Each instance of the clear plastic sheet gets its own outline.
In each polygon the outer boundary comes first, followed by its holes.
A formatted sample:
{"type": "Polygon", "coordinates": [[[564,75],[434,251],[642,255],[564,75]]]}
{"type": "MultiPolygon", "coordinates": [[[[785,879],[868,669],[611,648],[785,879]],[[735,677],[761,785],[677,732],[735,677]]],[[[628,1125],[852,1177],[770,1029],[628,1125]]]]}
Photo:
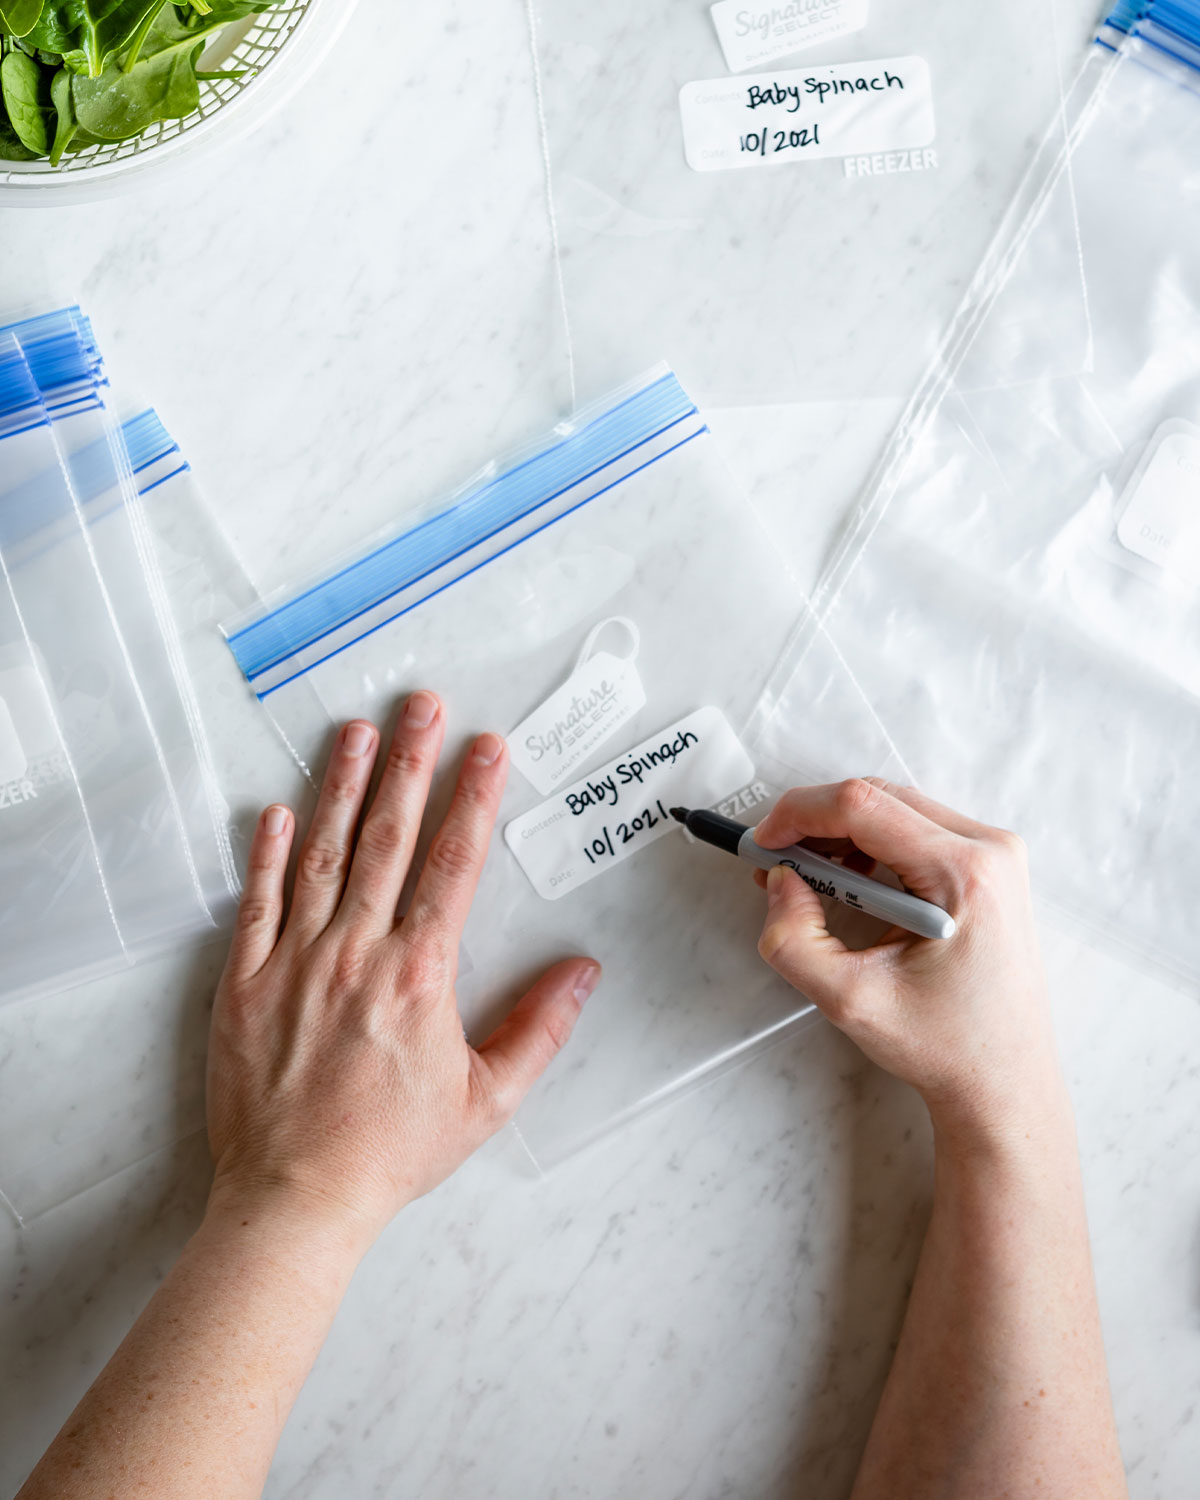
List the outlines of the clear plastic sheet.
{"type": "Polygon", "coordinates": [[[107,412],[62,421],[55,427],[81,506],[95,558],[145,702],[149,708],[203,907],[215,924],[229,915],[238,884],[229,832],[229,810],[220,788],[197,695],[145,517],[145,505],[138,492],[138,480],[157,459],[163,430],[144,418],[119,427],[107,412]]]}
{"type": "MultiPolygon", "coordinates": [[[[226,646],[219,624],[256,607],[260,598],[242,562],[205,499],[186,456],[154,409],[138,409],[124,419],[120,430],[136,490],[129,524],[136,527],[149,585],[157,603],[161,628],[177,665],[176,680],[196,742],[197,773],[207,782],[233,866],[233,894],[240,890],[240,873],[254,824],[263,807],[274,800],[288,801],[303,820],[309,805],[310,785],[261,713],[226,646]]],[[[197,817],[199,804],[188,803],[197,817]]]]}
{"type": "MultiPolygon", "coordinates": [[[[758,710],[753,740],[766,766],[784,780],[794,766],[830,771],[871,765],[854,724],[830,725],[817,708],[830,688],[829,643],[862,688],[913,780],[941,799],[1020,832],[1029,844],[1037,887],[1049,904],[1094,935],[1192,980],[1200,977],[1195,897],[1200,887],[1200,782],[1200,517],[1195,476],[1200,475],[1200,205],[1193,190],[1200,149],[1200,57],[1151,4],[1127,39],[1107,29],[1072,92],[1070,149],[1054,157],[997,278],[962,319],[972,332],[953,364],[935,369],[894,440],[879,485],[868,495],[813,609],[758,710]],[[1081,258],[1087,290],[1086,318],[1064,312],[1060,294],[1076,282],[1081,258]],[[1083,352],[1085,373],[1067,374],[1083,352]]],[[[1165,8],[1194,19],[1195,5],[1165,8]]]]}
{"type": "MultiPolygon", "coordinates": [[[[551,1164],[619,1122],[730,1065],[809,1017],[812,1007],[769,972],[756,955],[763,901],[748,872],[720,852],[690,844],[667,814],[689,774],[684,757],[707,754],[722,714],[734,743],[804,599],[716,452],[702,418],[669,371],[659,371],[561,425],[545,443],[485,473],[440,510],[229,626],[230,647],[286,740],[316,774],[334,724],[363,712],[385,723],[408,691],[432,686],[447,703],[450,737],[433,811],[444,805],[447,776],[470,736],[488,728],[508,733],[513,762],[498,831],[464,938],[471,972],[460,975],[459,1001],[471,1035],[484,1033],[514,996],[497,992],[569,953],[593,953],[605,966],[605,980],[567,1048],[528,1098],[516,1121],[537,1162],[551,1164]],[[572,697],[582,700],[587,725],[593,700],[578,675],[604,651],[624,709],[615,729],[570,756],[553,791],[540,760],[522,770],[524,751],[573,733],[572,697]],[[664,769],[655,752],[676,745],[698,712],[701,749],[686,744],[664,769]],[[623,781],[617,761],[630,768],[640,755],[645,776],[623,781]],[[550,847],[544,867],[528,850],[550,847]],[[642,695],[627,682],[632,662],[642,695]]],[[[772,796],[751,760],[733,755],[706,795],[749,824],[758,820],[772,796]]],[[[837,684],[838,711],[851,718],[865,711],[850,683],[837,684]]]]}
{"type": "MultiPolygon", "coordinates": [[[[706,3],[650,7],[628,0],[598,6],[581,0],[532,0],[531,12],[562,285],[580,388],[591,393],[614,383],[627,368],[666,358],[706,405],[907,395],[931,357],[1043,134],[1055,126],[1060,90],[1056,3],[1022,0],[1001,12],[983,0],[911,0],[902,6],[871,0],[865,27],[730,78],[706,3]],[[685,162],[678,93],[683,85],[704,79],[762,88],[782,69],[822,80],[833,63],[913,58],[923,59],[931,75],[936,134],[917,166],[885,145],[866,159],[838,157],[708,172],[696,172],[685,162]]],[[[815,6],[747,6],[746,13],[811,12],[815,6]]],[[[791,118],[811,124],[811,93],[791,118]]]]}
{"type": "Polygon", "coordinates": [[[0,728],[0,936],[5,957],[0,992],[6,1000],[34,991],[54,975],[81,978],[125,962],[125,951],[100,862],[104,831],[94,826],[82,795],[78,770],[89,766],[94,738],[87,713],[78,713],[69,673],[55,678],[53,661],[46,658],[36,634],[36,624],[23,617],[24,576],[7,555],[21,541],[18,511],[9,500],[30,476],[48,476],[59,513],[71,517],[70,498],[49,425],[27,364],[13,335],[0,332],[0,460],[8,492],[0,498],[0,728]]]}
{"type": "MultiPolygon", "coordinates": [[[[81,747],[73,761],[97,844],[106,889],[125,950],[131,956],[161,947],[182,934],[213,925],[185,827],[168,745],[181,729],[184,754],[195,754],[186,725],[171,716],[180,696],[169,663],[161,663],[162,641],[153,609],[139,613],[138,601],[147,597],[147,580],[127,529],[114,522],[103,529],[103,562],[83,513],[73,454],[85,480],[94,479],[100,453],[115,516],[124,517],[130,485],[127,461],[105,408],[99,358],[86,321],[74,309],[21,322],[11,329],[25,355],[47,412],[64,486],[54,487],[52,468],[19,476],[6,464],[5,558],[13,591],[29,638],[40,654],[61,711],[81,724],[81,747]]],[[[59,908],[69,945],[69,909],[59,908]]],[[[201,798],[208,813],[204,787],[188,790],[201,798]]]]}
{"type": "MultiPolygon", "coordinates": [[[[3,1045],[11,1060],[0,1105],[0,1198],[24,1224],[148,1156],[203,1128],[203,1065],[210,998],[225,955],[219,930],[206,945],[203,928],[190,942],[174,945],[170,954],[149,960],[140,988],[151,1002],[131,1008],[123,1001],[123,979],[91,986],[84,997],[64,996],[54,1002],[64,1027],[63,1043],[48,1061],[37,1046],[32,1006],[6,1010],[3,1045]],[[71,1078],[71,1111],[47,1116],[41,1102],[63,1068],[71,1078]],[[110,1044],[119,1024],[124,1044],[110,1044]]],[[[199,492],[185,457],[153,410],[139,410],[122,424],[117,434],[128,458],[118,465],[135,476],[135,502],[121,492],[120,508],[136,507],[149,588],[167,604],[173,660],[183,666],[180,682],[200,709],[208,766],[218,768],[222,805],[228,802],[233,863],[240,869],[250,828],[264,804],[279,798],[306,815],[305,781],[250,695],[216,623],[248,607],[257,595],[199,492]]],[[[111,458],[84,449],[72,467],[98,560],[104,558],[108,525],[133,523],[107,508],[118,496],[104,486],[111,458]]],[[[71,912],[82,926],[82,903],[64,884],[60,907],[49,906],[44,948],[47,973],[63,953],[71,912]]],[[[39,908],[11,908],[28,926],[39,908]]],[[[7,862],[0,869],[6,892],[10,889],[7,862]]],[[[99,964],[97,976],[116,964],[99,964]]],[[[0,840],[0,860],[10,852],[0,840]]]]}

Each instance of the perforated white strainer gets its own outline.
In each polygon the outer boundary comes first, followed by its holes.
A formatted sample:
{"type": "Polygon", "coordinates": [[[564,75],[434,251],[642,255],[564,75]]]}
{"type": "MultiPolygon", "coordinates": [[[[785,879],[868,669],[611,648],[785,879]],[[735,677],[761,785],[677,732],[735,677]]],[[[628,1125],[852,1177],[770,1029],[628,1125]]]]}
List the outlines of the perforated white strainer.
{"type": "Polygon", "coordinates": [[[132,140],[93,146],[65,158],[56,169],[46,161],[0,162],[0,204],[7,207],[16,203],[59,204],[112,196],[153,173],[169,170],[179,157],[211,145],[231,143],[263,123],[308,79],[339,35],[353,10],[354,0],[295,0],[226,28],[203,56],[205,69],[249,69],[247,77],[201,82],[199,109],[185,119],[160,122],[132,140]]]}

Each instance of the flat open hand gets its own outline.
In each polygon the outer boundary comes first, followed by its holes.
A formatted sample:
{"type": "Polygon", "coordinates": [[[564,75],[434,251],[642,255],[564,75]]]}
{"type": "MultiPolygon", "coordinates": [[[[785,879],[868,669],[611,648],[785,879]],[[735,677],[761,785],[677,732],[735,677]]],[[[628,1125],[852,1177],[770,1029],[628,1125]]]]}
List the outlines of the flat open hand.
{"type": "Polygon", "coordinates": [[[216,1167],[214,1202],[293,1208],[364,1248],[402,1205],[434,1187],[512,1116],[525,1093],[566,1040],[600,970],[590,959],[569,959],[544,973],[498,1029],[477,1050],[466,1043],[453,990],[460,939],[488,847],[507,773],[506,744],[492,733],[476,739],[461,771],[451,807],[433,840],[404,920],[395,915],[414,852],[444,731],[444,711],[433,693],[417,692],[405,706],[376,794],[356,836],[380,742],[372,724],[354,720],[340,733],[298,863],[290,910],[284,922],[284,885],[295,820],[284,806],[268,807],[256,828],[236,933],[215,1002],[208,1070],[208,1130],[216,1167]]]}

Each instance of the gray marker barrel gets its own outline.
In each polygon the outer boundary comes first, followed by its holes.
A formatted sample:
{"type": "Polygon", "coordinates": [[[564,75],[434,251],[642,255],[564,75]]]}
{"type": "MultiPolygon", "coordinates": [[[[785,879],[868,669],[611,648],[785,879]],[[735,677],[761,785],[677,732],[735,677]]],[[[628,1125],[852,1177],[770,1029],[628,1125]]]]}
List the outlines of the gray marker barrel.
{"type": "Polygon", "coordinates": [[[855,910],[859,910],[925,938],[941,940],[952,937],[957,927],[953,917],[936,905],[845,868],[834,861],[796,844],[780,850],[765,850],[754,841],[752,828],[709,811],[671,808],[672,816],[697,838],[722,849],[765,871],[780,865],[793,869],[812,889],[855,910]]]}

